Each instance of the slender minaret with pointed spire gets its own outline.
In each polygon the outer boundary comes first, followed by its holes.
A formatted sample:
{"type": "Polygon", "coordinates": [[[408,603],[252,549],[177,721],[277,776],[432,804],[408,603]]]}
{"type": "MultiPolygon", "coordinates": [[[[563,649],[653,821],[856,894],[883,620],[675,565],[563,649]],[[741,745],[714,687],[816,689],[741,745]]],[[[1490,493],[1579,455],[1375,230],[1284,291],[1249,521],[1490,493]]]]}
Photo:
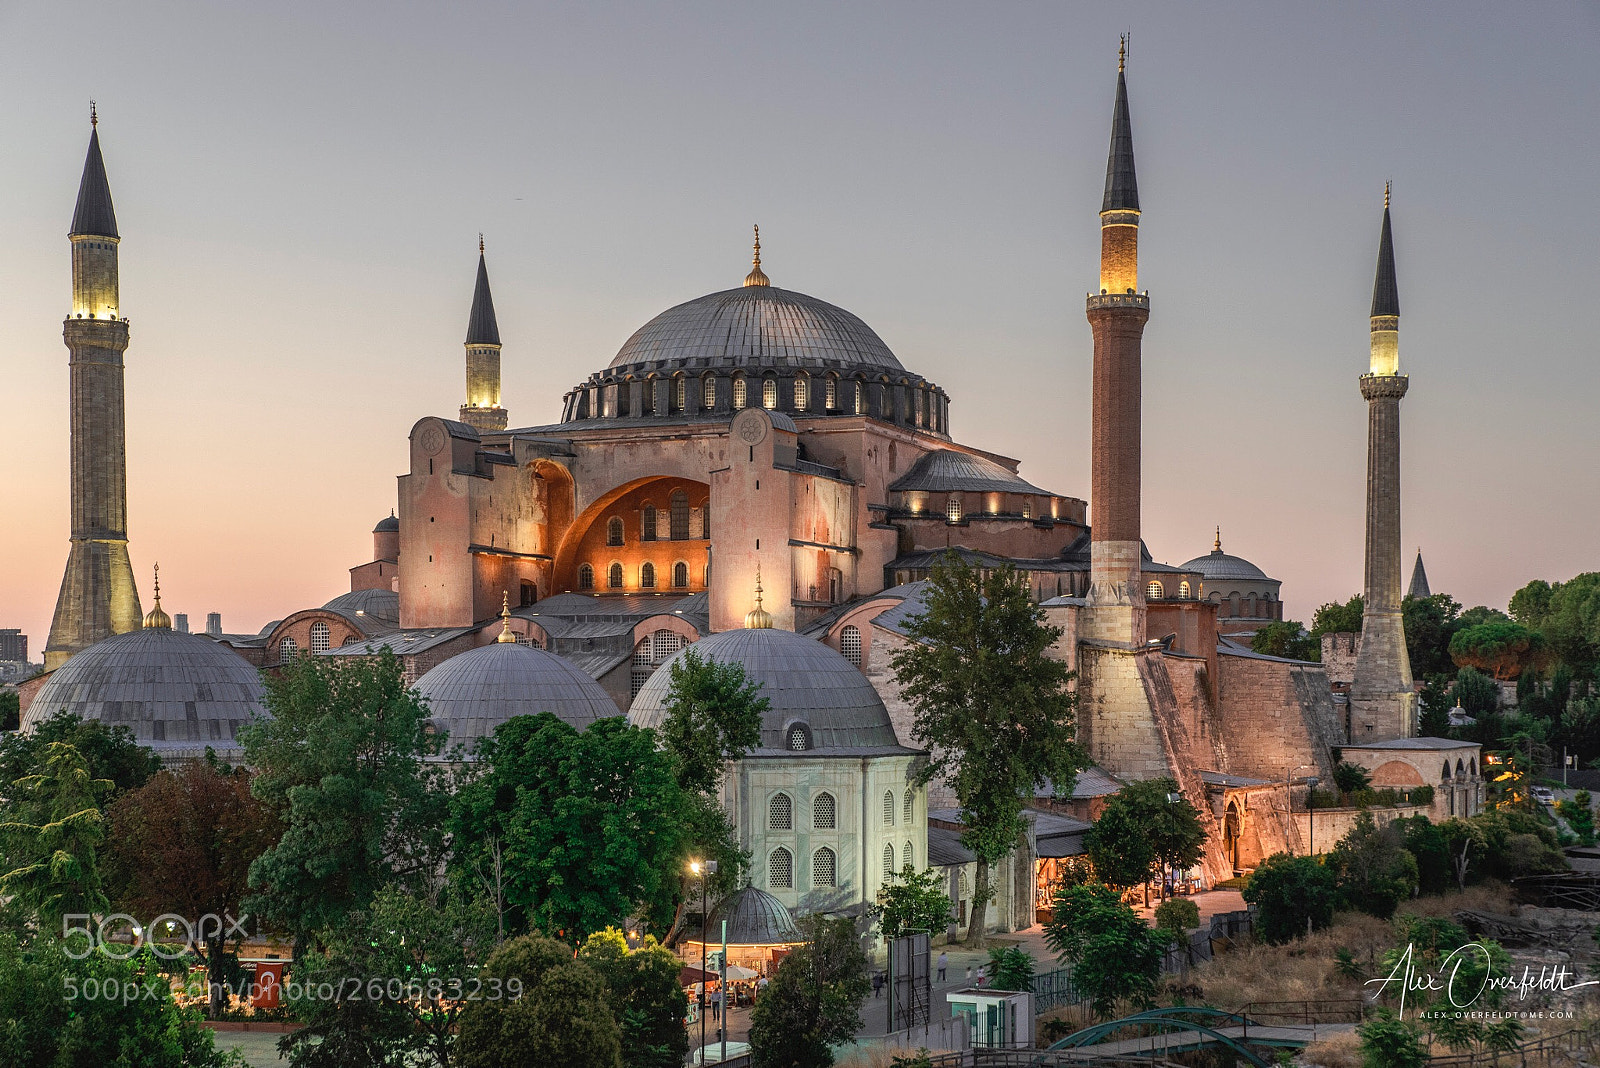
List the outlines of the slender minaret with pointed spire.
{"type": "Polygon", "coordinates": [[[72,253],[73,304],[64,326],[64,341],[69,350],[71,547],[45,651],[45,667],[52,671],[76,653],[104,639],[139,628],[142,614],[128,549],[124,385],[124,355],[129,343],[129,325],[120,313],[118,265],[119,234],[98,136],[97,116],[91,104],[91,135],[69,236],[72,253]]]}
{"type": "Polygon", "coordinates": [[[1140,503],[1141,483],[1141,336],[1149,315],[1149,295],[1138,291],[1138,239],[1140,212],[1125,72],[1126,38],[1121,47],[1105,188],[1101,211],[1101,262],[1099,291],[1088,296],[1086,311],[1093,333],[1091,495],[1092,521],[1090,589],[1087,636],[1103,642],[1137,647],[1143,645],[1145,634],[1140,503]]]}
{"type": "Polygon", "coordinates": [[[482,431],[504,431],[508,424],[508,412],[501,407],[501,342],[487,272],[484,240],[480,233],[478,266],[474,294],[465,344],[466,356],[466,403],[460,407],[460,420],[482,431]]]}
{"type": "Polygon", "coordinates": [[[1363,628],[1350,690],[1350,741],[1359,743],[1414,736],[1416,699],[1403,626],[1400,485],[1400,402],[1408,390],[1408,377],[1399,373],[1398,330],[1400,313],[1390,214],[1390,191],[1386,185],[1372,306],[1369,372],[1360,378],[1361,392],[1368,404],[1368,445],[1363,628]]]}

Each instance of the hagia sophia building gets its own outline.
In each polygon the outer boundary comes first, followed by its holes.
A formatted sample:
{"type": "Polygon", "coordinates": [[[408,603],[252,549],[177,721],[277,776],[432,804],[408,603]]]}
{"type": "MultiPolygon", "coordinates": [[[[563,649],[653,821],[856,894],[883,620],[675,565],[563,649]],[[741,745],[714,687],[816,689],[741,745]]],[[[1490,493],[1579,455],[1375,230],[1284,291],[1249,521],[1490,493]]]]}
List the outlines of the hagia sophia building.
{"type": "Polygon", "coordinates": [[[1476,746],[1415,735],[1409,664],[1399,629],[1398,302],[1387,200],[1374,301],[1372,370],[1361,379],[1370,412],[1367,605],[1396,619],[1366,627],[1351,685],[1332,686],[1323,665],[1252,653],[1248,636],[1282,615],[1279,582],[1221,546],[1176,566],[1155,560],[1140,537],[1140,346],[1152,299],[1137,287],[1139,204],[1125,71],[1119,61],[1102,217],[1101,275],[1085,306],[1094,341],[1091,489],[1088,500],[1032,484],[1014,460],[953,438],[947,395],[922,367],[908,366],[863,319],[822,299],[773,284],[762,265],[759,232],[743,284],[671,307],[640,327],[608,363],[568,390],[553,420],[515,427],[500,391],[501,340],[482,243],[465,341],[465,399],[453,417],[428,415],[415,422],[393,512],[373,529],[373,558],[350,569],[350,592],[245,634],[182,634],[156,602],[142,623],[128,546],[122,452],[122,355],[130,340],[116,300],[116,225],[96,128],[72,227],[75,300],[65,331],[73,369],[73,541],[42,676],[24,686],[24,728],[61,709],[124,724],[171,761],[236,749],[235,732],[263,707],[259,677],[298,655],[367,656],[391,648],[451,739],[469,744],[511,716],[549,710],[580,727],[615,714],[649,727],[663,716],[668,663],[691,646],[710,659],[740,662],[770,700],[760,743],[726,776],[725,801],[752,863],[748,880],[795,911],[859,911],[903,864],[944,869],[963,916],[973,857],[960,846],[961,814],[947,787],[914,782],[924,760],[888,659],[905,642],[933,566],[951,550],[978,567],[1014,564],[1062,637],[1054,651],[1078,671],[1079,735],[1095,763],[1063,797],[1045,783],[1028,809],[1029,835],[1001,868],[990,920],[999,930],[1032,925],[1063,862],[1077,854],[1100,801],[1127,780],[1170,775],[1201,812],[1211,838],[1196,881],[1207,886],[1276,852],[1310,849],[1304,800],[1315,779],[1330,783],[1334,753],[1371,765],[1377,785],[1437,784],[1441,745],[1447,780],[1432,805],[1437,816],[1474,811],[1483,801],[1476,746]]]}

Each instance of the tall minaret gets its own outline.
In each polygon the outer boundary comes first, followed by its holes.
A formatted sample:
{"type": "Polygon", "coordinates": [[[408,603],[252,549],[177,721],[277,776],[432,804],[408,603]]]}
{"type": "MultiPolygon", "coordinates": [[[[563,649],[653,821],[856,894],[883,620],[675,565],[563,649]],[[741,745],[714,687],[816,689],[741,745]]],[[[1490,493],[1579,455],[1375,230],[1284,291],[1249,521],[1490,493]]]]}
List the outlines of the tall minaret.
{"type": "Polygon", "coordinates": [[[500,358],[501,343],[488,279],[483,238],[480,233],[480,254],[473,300],[465,343],[466,355],[466,403],[460,407],[460,420],[482,431],[504,431],[508,424],[508,412],[500,406],[501,389],[500,358]]]}
{"type": "Polygon", "coordinates": [[[1408,389],[1408,378],[1399,373],[1398,344],[1399,306],[1389,204],[1387,184],[1371,312],[1370,370],[1360,378],[1361,391],[1368,404],[1368,445],[1363,629],[1350,691],[1352,743],[1414,736],[1416,699],[1402,621],[1402,564],[1400,530],[1400,402],[1408,389]]]}
{"type": "Polygon", "coordinates": [[[140,628],[142,615],[128,550],[123,355],[129,343],[129,322],[120,316],[117,250],[120,241],[98,137],[97,117],[91,109],[92,131],[69,237],[72,251],[73,305],[63,331],[70,356],[70,413],[71,547],[45,652],[45,668],[53,670],[79,651],[106,638],[140,628]]]}
{"type": "Polygon", "coordinates": [[[1141,463],[1141,346],[1143,329],[1149,317],[1149,294],[1138,292],[1138,232],[1140,214],[1125,76],[1126,38],[1121,47],[1107,175],[1101,212],[1102,244],[1099,292],[1087,297],[1087,316],[1093,331],[1091,496],[1092,518],[1091,571],[1086,636],[1101,642],[1142,646],[1145,636],[1140,517],[1141,463]]]}

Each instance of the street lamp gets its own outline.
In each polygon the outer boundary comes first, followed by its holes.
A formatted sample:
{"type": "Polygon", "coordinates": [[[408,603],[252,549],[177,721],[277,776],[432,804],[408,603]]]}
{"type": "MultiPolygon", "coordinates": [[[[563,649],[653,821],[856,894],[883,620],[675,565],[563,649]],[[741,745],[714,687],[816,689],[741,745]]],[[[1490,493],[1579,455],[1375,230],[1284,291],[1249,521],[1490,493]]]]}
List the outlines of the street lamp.
{"type": "Polygon", "coordinates": [[[706,976],[707,952],[708,902],[706,884],[708,874],[715,874],[718,868],[718,862],[714,860],[702,861],[693,859],[689,865],[690,874],[700,877],[701,924],[700,935],[702,946],[702,959],[699,1001],[700,1029],[701,1033],[700,1062],[704,1065],[706,1044],[706,1009],[707,1005],[706,976]]]}

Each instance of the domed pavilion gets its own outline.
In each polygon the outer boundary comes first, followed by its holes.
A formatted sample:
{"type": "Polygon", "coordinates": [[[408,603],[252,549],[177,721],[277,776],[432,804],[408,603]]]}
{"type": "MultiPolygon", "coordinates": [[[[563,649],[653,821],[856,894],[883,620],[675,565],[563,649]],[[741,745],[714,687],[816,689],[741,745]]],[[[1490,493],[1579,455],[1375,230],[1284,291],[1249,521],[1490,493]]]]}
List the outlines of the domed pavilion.
{"type": "Polygon", "coordinates": [[[1268,623],[1283,620],[1283,611],[1280,593],[1281,582],[1266,575],[1264,571],[1247,559],[1222,552],[1219,526],[1211,553],[1190,560],[1181,566],[1183,570],[1198,572],[1204,576],[1201,596],[1219,605],[1217,620],[1218,633],[1227,636],[1249,636],[1268,623]]]}

